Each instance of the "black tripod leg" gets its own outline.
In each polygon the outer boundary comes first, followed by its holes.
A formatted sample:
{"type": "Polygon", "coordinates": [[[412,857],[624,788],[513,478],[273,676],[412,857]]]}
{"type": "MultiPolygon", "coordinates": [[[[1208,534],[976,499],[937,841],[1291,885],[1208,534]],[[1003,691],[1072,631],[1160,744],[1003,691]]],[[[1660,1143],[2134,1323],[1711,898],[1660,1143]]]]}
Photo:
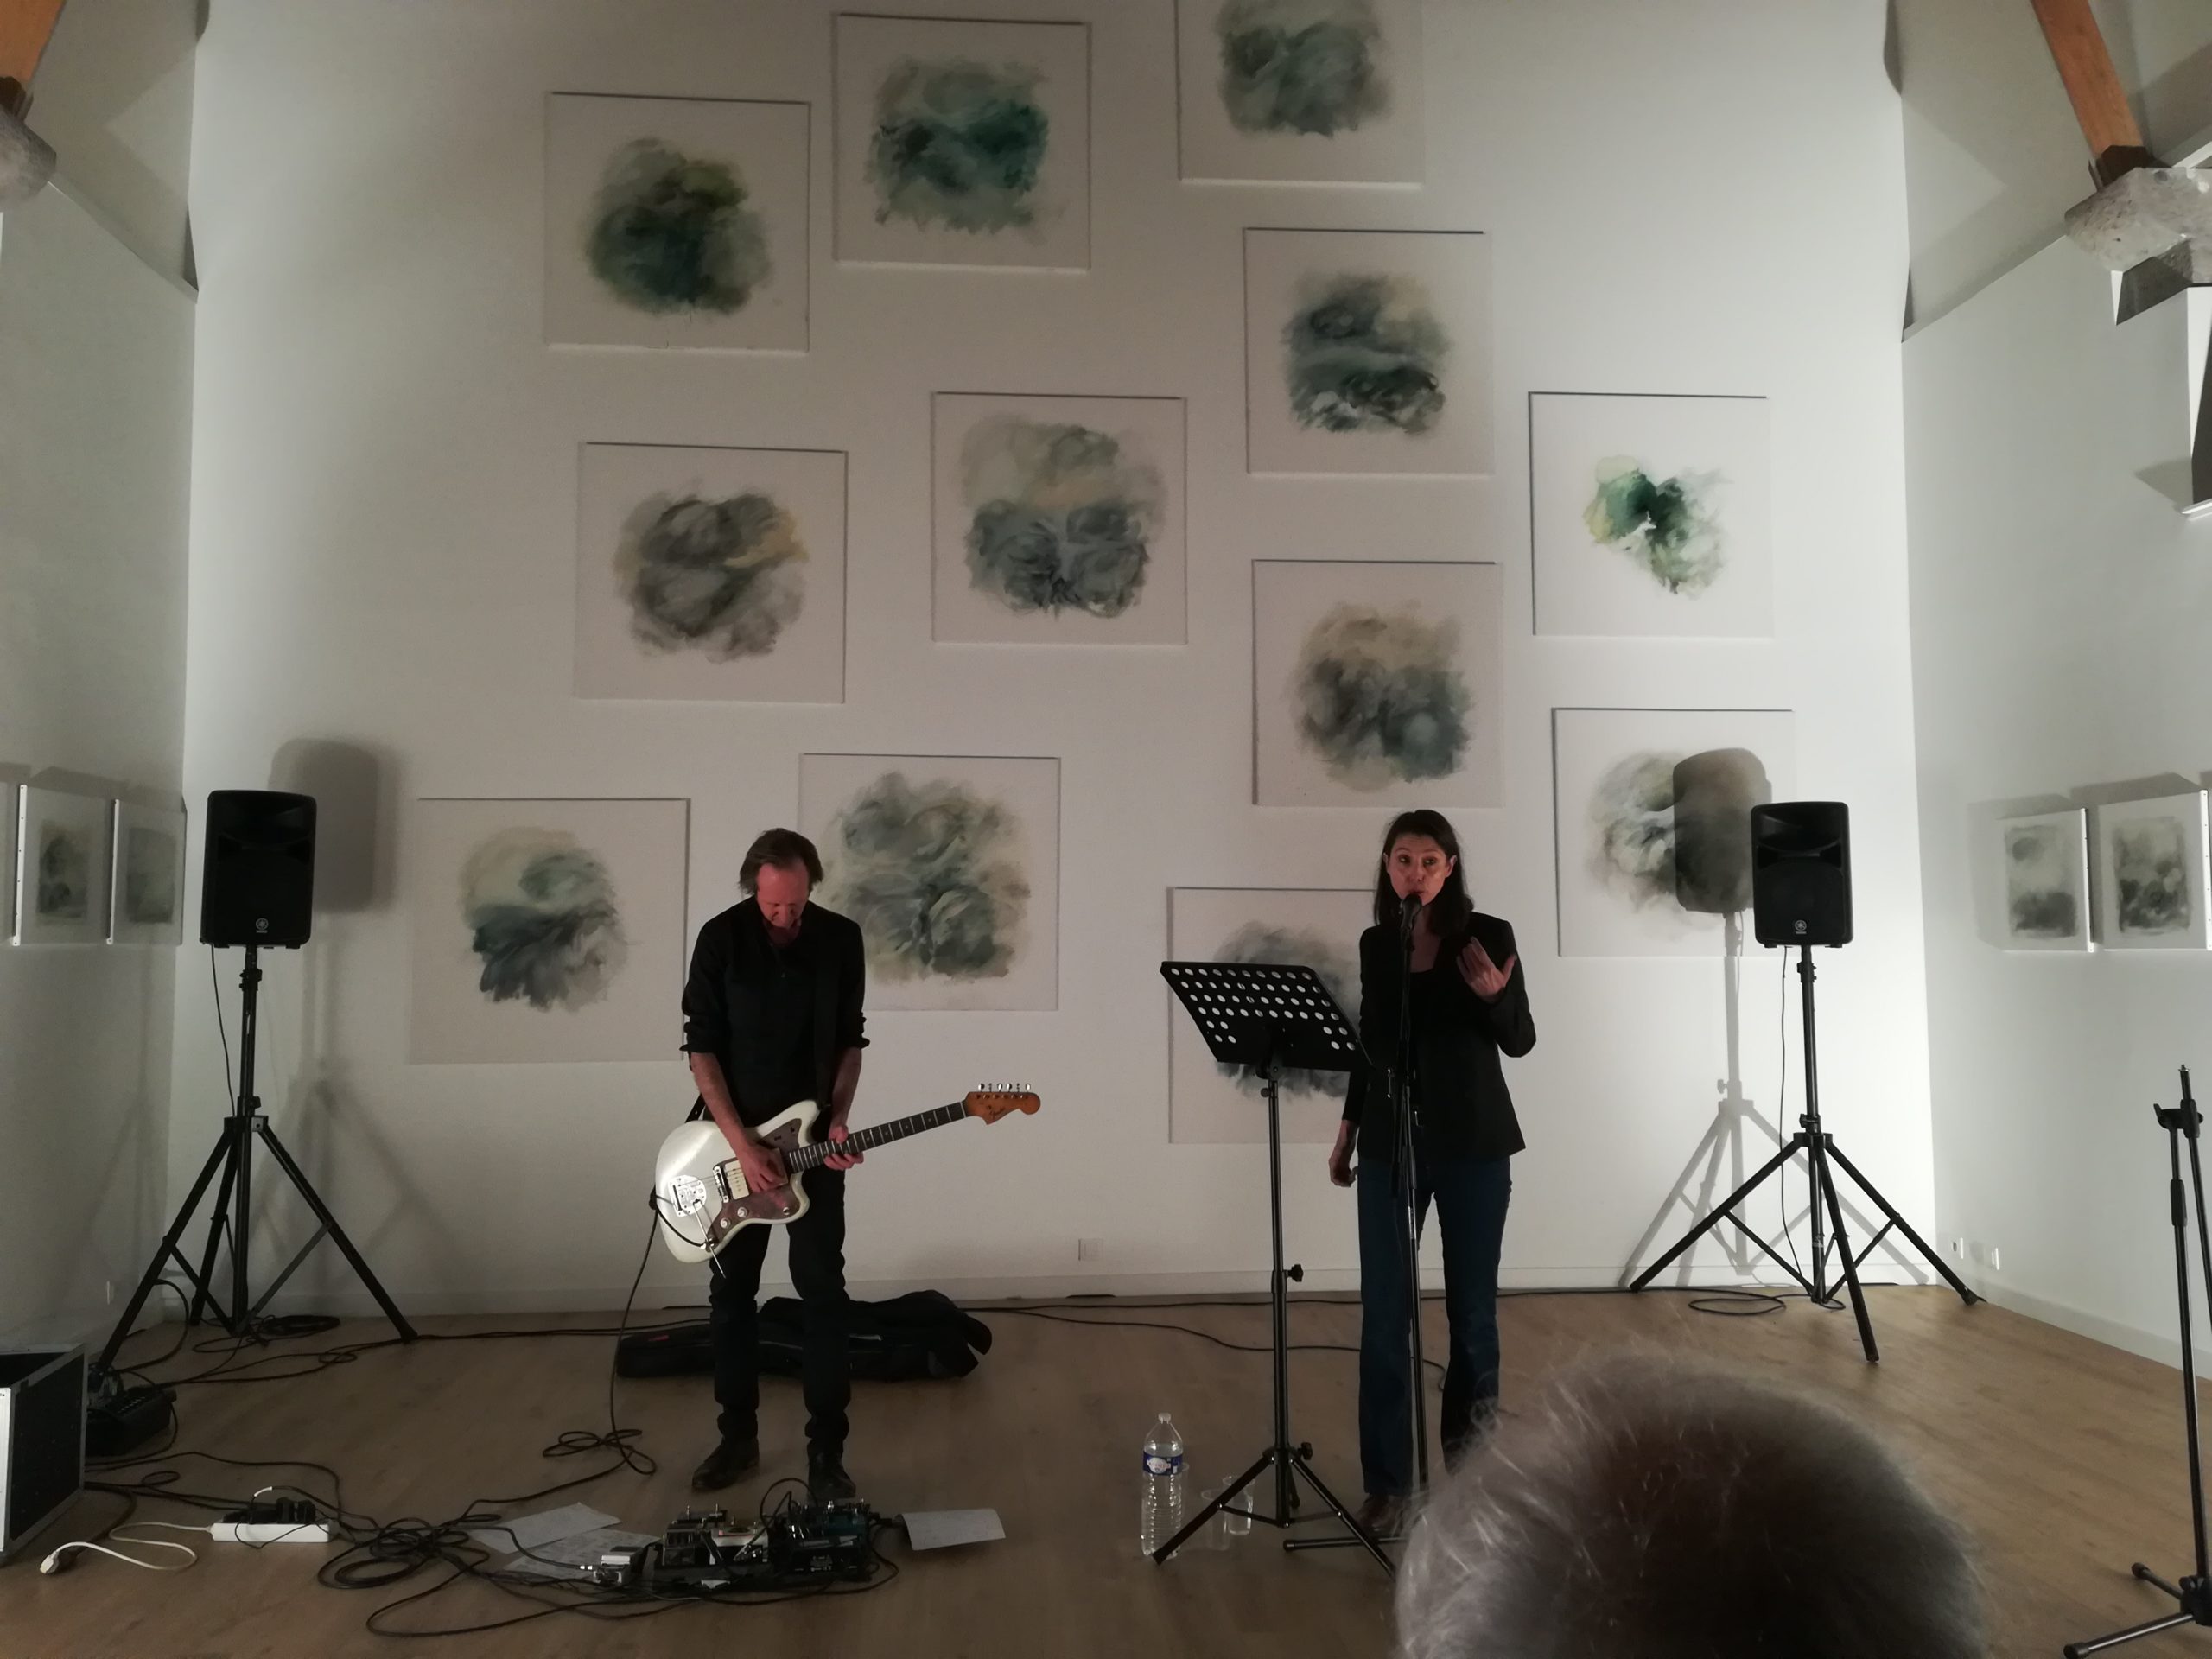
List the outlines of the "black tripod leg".
{"type": "Polygon", "coordinates": [[[362,1283],[371,1293],[391,1323],[404,1340],[413,1341],[418,1334],[389,1295],[305,1175],[278,1140],[264,1116],[256,1120],[257,1131],[282,1169],[340,1250],[362,1283]]]}
{"type": "Polygon", "coordinates": [[[2081,1659],[2125,1643],[2196,1622],[2191,1615],[2183,1611],[2088,1642],[2067,1644],[2062,1650],[2067,1659],[2081,1659]]]}
{"type": "Polygon", "coordinates": [[[1152,1560],[1161,1565],[1191,1537],[1201,1529],[1240,1492],[1277,1461],[1277,1452],[1271,1449],[1264,1453],[1233,1484],[1213,1499],[1170,1539],[1152,1552],[1152,1560]]]}
{"type": "Polygon", "coordinates": [[[1376,1538],[1360,1526],[1351,1515],[1301,1456],[1293,1459],[1293,1468],[1313,1489],[1326,1507],[1348,1528],[1353,1537],[1382,1568],[1387,1574],[1395,1578],[1395,1567],[1376,1538]]]}
{"type": "Polygon", "coordinates": [[[1802,1135],[1794,1137],[1752,1176],[1688,1232],[1667,1253],[1631,1282],[1628,1288],[1632,1292],[1641,1290],[1673,1262],[1693,1248],[1697,1242],[1726,1218],[1736,1205],[1803,1147],[1805,1137],[1802,1135]]]}
{"type": "Polygon", "coordinates": [[[1985,1300],[1971,1290],[1840,1149],[1829,1141],[1827,1154],[1848,1173],[1860,1190],[1882,1211],[1892,1227],[1903,1234],[1968,1306],[1985,1300]]]}
{"type": "MultiPolygon", "coordinates": [[[[237,1170],[236,1157],[226,1157],[209,1217],[207,1235],[198,1274],[194,1280],[195,1291],[188,1315],[188,1325],[196,1325],[212,1306],[225,1327],[237,1333],[243,1328],[245,1317],[242,1312],[234,1319],[217,1300],[213,1291],[214,1266],[219,1247],[229,1226],[231,1196],[237,1170]]],[[[233,1133],[235,1120],[227,1120],[222,1135],[226,1152],[237,1138],[233,1133]]]]}
{"type": "Polygon", "coordinates": [[[1867,1363],[1878,1363],[1879,1355],[1853,1254],[1849,1245],[1843,1214],[1827,1155],[1831,1149],[1824,1135],[1815,1142],[1812,1154],[1814,1174],[1819,1197],[1824,1199],[1830,1217],[1832,1231],[1867,1363]]]}
{"type": "MultiPolygon", "coordinates": [[[[220,1164],[228,1171],[225,1160],[231,1143],[228,1124],[173,1220],[94,1365],[99,1370],[111,1370],[117,1354],[158,1281],[184,1231],[188,1229],[194,1211],[220,1164]]],[[[206,1291],[204,1274],[194,1284],[203,1297],[206,1291]]]]}

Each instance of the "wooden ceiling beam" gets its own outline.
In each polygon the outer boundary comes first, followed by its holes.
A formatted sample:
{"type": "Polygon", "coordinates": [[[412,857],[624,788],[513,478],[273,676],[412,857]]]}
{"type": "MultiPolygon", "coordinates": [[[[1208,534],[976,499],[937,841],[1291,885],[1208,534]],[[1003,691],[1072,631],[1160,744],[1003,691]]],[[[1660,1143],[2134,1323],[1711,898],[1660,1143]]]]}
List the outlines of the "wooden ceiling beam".
{"type": "Polygon", "coordinates": [[[2092,155],[2092,168],[2100,187],[2139,167],[2157,164],[2144,138],[2093,13],[2089,0],[2031,0],[2092,155]]]}
{"type": "Polygon", "coordinates": [[[50,39],[65,0],[0,0],[0,106],[20,117],[28,102],[28,87],[50,39]]]}

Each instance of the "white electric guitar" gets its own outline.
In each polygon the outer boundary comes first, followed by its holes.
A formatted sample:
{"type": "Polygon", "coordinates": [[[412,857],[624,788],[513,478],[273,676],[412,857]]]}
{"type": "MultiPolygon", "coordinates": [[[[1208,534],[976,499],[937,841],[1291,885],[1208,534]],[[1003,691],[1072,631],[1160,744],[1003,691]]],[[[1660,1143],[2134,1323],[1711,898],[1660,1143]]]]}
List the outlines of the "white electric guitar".
{"type": "Polygon", "coordinates": [[[715,1255],[745,1226],[791,1222],[808,1208],[804,1177],[836,1151],[862,1153],[913,1135],[972,1117],[993,1123],[1014,1111],[1033,1115],[1041,1104],[1036,1093],[1025,1090],[988,1088],[971,1091],[957,1103],[849,1134],[842,1144],[816,1137],[822,1109],[812,1101],[796,1104],[755,1129],[756,1137],[779,1152],[790,1179],[785,1185],[753,1192],[721,1128],[709,1117],[685,1122],[668,1135],[658,1157],[652,1198],[664,1244],[677,1259],[695,1262],[715,1255]]]}

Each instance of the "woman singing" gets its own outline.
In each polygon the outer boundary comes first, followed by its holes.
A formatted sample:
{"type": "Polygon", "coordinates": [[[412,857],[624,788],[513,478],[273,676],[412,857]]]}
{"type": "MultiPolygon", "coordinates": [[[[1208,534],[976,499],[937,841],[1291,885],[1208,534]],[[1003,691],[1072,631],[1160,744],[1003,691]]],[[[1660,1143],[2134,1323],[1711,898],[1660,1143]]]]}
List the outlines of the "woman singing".
{"type": "Polygon", "coordinates": [[[1363,1306],[1359,1395],[1362,1464],[1367,1497],[1358,1518],[1370,1531],[1391,1529],[1414,1485],[1408,1334],[1411,1291],[1404,1260],[1404,1215],[1393,1185],[1395,1125],[1384,1073],[1400,1050],[1402,974],[1410,985],[1409,1047],[1416,1198],[1423,1218],[1433,1196],[1441,1227],[1450,1345],[1440,1427],[1447,1462],[1455,1462],[1486,1433],[1497,1405],[1499,1359],[1496,1301],[1502,1238],[1511,1186],[1509,1159],[1524,1145],[1499,1059],[1529,1053],[1536,1037],[1510,925],[1474,911],[1466,892],[1456,835],[1442,815],[1425,809],[1400,814],[1387,833],[1376,887],[1375,923],[1360,938],[1362,1039],[1375,1065],[1356,1065],[1328,1167],[1337,1185],[1352,1185],[1355,1144],[1363,1306]]]}

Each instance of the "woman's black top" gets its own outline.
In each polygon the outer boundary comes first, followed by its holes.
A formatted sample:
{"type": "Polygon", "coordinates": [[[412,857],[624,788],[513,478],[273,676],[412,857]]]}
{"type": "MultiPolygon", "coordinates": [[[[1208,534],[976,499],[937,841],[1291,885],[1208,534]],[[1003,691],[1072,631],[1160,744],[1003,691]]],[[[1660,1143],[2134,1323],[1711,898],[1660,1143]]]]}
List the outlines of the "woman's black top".
{"type": "MultiPolygon", "coordinates": [[[[1500,1058],[1525,1056],[1535,1046],[1535,1033],[1512,928],[1502,919],[1478,912],[1454,938],[1440,941],[1433,968],[1412,976],[1413,1099],[1421,1147],[1427,1157],[1487,1159],[1510,1156],[1525,1146],[1503,1071],[1500,1058]],[[1484,1002],[1459,973],[1456,959],[1471,935],[1498,966],[1513,961],[1507,985],[1494,1001],[1484,1002]]],[[[1387,1156],[1392,1131],[1382,1069],[1390,1064],[1398,1043],[1401,944],[1396,925],[1369,927],[1360,939],[1361,982],[1360,1033],[1369,1056],[1354,1064],[1343,1118],[1359,1126],[1359,1151],[1363,1157],[1387,1156]]]]}

